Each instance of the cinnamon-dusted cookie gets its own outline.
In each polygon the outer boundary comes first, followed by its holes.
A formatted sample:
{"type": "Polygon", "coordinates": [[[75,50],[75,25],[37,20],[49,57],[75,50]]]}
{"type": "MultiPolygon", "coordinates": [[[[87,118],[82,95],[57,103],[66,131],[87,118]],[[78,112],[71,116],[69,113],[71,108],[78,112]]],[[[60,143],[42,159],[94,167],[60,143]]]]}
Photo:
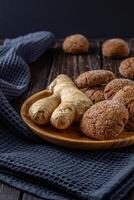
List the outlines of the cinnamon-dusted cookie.
{"type": "Polygon", "coordinates": [[[134,86],[133,85],[129,86],[131,85],[123,87],[123,89],[119,90],[113,98],[112,100],[115,101],[119,101],[117,102],[121,103],[127,107],[130,103],[134,101],[134,86]]]}
{"type": "Polygon", "coordinates": [[[107,84],[104,90],[104,95],[105,99],[112,99],[113,97],[119,90],[128,85],[134,85],[134,82],[132,80],[126,79],[115,79],[113,80],[107,84]]]}
{"type": "Polygon", "coordinates": [[[97,87],[93,87],[89,88],[84,92],[93,103],[97,103],[97,102],[105,100],[104,99],[104,90],[105,86],[99,86],[97,87]]]}
{"type": "Polygon", "coordinates": [[[89,42],[88,39],[84,36],[80,34],[75,34],[70,36],[69,36],[66,38],[65,39],[63,43],[63,47],[62,45],[64,52],[69,53],[77,54],[78,53],[83,53],[88,52],[90,44],[89,46],[89,42]]]}
{"type": "Polygon", "coordinates": [[[120,65],[119,70],[120,74],[127,78],[134,79],[134,57],[129,57],[131,58],[128,58],[121,62],[120,65]]]}
{"type": "Polygon", "coordinates": [[[128,120],[128,111],[126,108],[126,107],[119,103],[111,101],[112,100],[106,100],[97,103],[87,110],[83,116],[80,127],[81,127],[81,130],[86,136],[100,140],[106,140],[116,138],[123,130],[128,120]]]}
{"type": "Polygon", "coordinates": [[[125,106],[126,106],[127,110],[128,108],[129,114],[129,118],[128,123],[126,127],[128,128],[126,129],[133,130],[134,130],[134,86],[126,86],[118,92],[116,94],[113,98],[112,100],[116,102],[120,103],[125,106]]]}
{"type": "Polygon", "coordinates": [[[127,124],[126,127],[129,131],[134,131],[134,101],[132,102],[127,106],[129,113],[129,119],[127,124]]]}
{"type": "Polygon", "coordinates": [[[113,38],[115,39],[110,39],[104,42],[102,46],[102,52],[103,56],[111,58],[109,57],[127,57],[129,54],[129,48],[128,44],[125,40],[118,38],[113,38]]]}
{"type": "Polygon", "coordinates": [[[85,72],[84,73],[79,75],[75,80],[75,84],[76,84],[78,88],[82,88],[91,87],[103,84],[106,84],[115,78],[115,76],[113,72],[106,70],[94,70],[85,72]]]}

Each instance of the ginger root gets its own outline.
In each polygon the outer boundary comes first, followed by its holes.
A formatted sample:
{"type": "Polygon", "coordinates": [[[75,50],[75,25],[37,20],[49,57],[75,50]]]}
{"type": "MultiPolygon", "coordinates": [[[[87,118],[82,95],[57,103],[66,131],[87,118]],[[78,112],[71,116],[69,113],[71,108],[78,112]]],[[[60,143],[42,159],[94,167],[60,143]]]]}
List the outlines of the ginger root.
{"type": "Polygon", "coordinates": [[[82,92],[76,87],[74,83],[67,75],[62,74],[58,76],[57,77],[48,87],[48,90],[52,92],[53,92],[53,94],[59,95],[61,99],[61,103],[60,104],[54,111],[50,119],[51,124],[55,127],[59,129],[65,129],[70,126],[73,121],[80,121],[84,113],[87,109],[91,107],[92,103],[90,99],[82,92]]]}
{"type": "Polygon", "coordinates": [[[29,115],[34,122],[38,124],[46,124],[50,121],[51,124],[58,129],[65,129],[70,126],[73,121],[80,121],[85,111],[92,106],[92,102],[91,101],[83,92],[78,89],[74,83],[67,75],[61,74],[55,79],[50,84],[47,89],[54,95],[50,96],[39,100],[32,105],[29,110],[29,115]]]}
{"type": "Polygon", "coordinates": [[[72,104],[68,103],[61,103],[54,111],[52,114],[50,121],[53,126],[59,129],[65,129],[74,121],[75,115],[75,108],[72,104]]]}
{"type": "Polygon", "coordinates": [[[54,110],[60,103],[60,97],[56,95],[51,95],[51,96],[41,99],[32,104],[30,108],[29,109],[29,115],[30,117],[35,123],[40,124],[47,124],[49,122],[51,115],[54,110]]]}

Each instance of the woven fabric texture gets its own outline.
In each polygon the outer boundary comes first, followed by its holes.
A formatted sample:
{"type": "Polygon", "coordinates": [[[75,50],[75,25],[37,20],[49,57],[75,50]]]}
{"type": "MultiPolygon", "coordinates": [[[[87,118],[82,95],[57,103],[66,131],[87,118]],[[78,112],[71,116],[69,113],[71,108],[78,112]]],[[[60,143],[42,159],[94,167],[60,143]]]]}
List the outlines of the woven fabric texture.
{"type": "Polygon", "coordinates": [[[30,78],[29,68],[28,65],[39,58],[46,50],[54,45],[55,39],[52,33],[48,32],[40,32],[31,34],[14,39],[6,39],[4,43],[0,48],[0,180],[1,180],[17,188],[30,192],[46,199],[57,200],[70,200],[74,199],[97,200],[108,199],[112,200],[121,199],[130,189],[134,187],[134,155],[131,153],[126,152],[126,153],[110,151],[93,152],[70,150],[59,147],[40,140],[40,139],[33,135],[29,129],[24,125],[18,113],[14,109],[11,102],[15,97],[19,96],[27,89],[30,78]]]}

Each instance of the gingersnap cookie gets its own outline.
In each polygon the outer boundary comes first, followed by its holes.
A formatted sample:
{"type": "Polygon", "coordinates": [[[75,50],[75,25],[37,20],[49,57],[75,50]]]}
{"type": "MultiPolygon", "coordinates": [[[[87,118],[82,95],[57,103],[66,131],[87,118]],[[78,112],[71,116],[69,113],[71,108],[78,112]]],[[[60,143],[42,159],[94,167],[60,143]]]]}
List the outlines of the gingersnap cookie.
{"type": "Polygon", "coordinates": [[[130,131],[134,131],[134,101],[132,102],[127,106],[129,113],[129,119],[127,125],[126,124],[126,129],[130,131]]]}
{"type": "Polygon", "coordinates": [[[134,86],[132,85],[127,86],[123,87],[123,89],[119,90],[113,98],[112,100],[114,101],[118,101],[118,102],[123,104],[123,105],[127,107],[130,103],[134,101],[134,86]]]}
{"type": "Polygon", "coordinates": [[[131,57],[126,59],[120,63],[119,70],[120,74],[127,78],[134,79],[134,57],[131,57]]]}
{"type": "Polygon", "coordinates": [[[95,103],[100,102],[98,101],[103,101],[104,99],[104,90],[105,86],[99,86],[97,87],[93,87],[89,88],[84,92],[87,96],[90,100],[91,99],[92,102],[95,103]]]}
{"type": "Polygon", "coordinates": [[[91,70],[93,71],[88,71],[83,73],[76,78],[75,80],[75,84],[76,84],[78,88],[82,88],[91,87],[103,84],[106,84],[115,78],[115,76],[113,72],[106,70],[91,70]]]}
{"type": "Polygon", "coordinates": [[[119,90],[128,85],[134,85],[134,82],[132,80],[126,79],[115,79],[111,81],[106,85],[106,86],[104,90],[104,95],[105,99],[112,99],[113,97],[119,90]]]}
{"type": "Polygon", "coordinates": [[[134,130],[134,86],[130,85],[132,86],[126,86],[118,92],[116,94],[113,98],[112,100],[116,102],[120,103],[125,106],[126,106],[127,110],[128,108],[129,114],[129,118],[128,123],[126,127],[129,130],[134,130]]]}
{"type": "Polygon", "coordinates": [[[115,39],[110,39],[104,42],[102,46],[102,52],[103,56],[111,58],[109,57],[127,57],[129,54],[129,48],[128,44],[125,40],[118,38],[113,38],[115,39]]]}
{"type": "Polygon", "coordinates": [[[111,101],[112,100],[107,100],[99,102],[98,102],[85,112],[81,121],[80,128],[81,126],[81,130],[86,136],[100,140],[104,140],[113,139],[117,137],[123,130],[128,120],[128,111],[126,108],[126,107],[119,103],[111,101]]]}
{"type": "Polygon", "coordinates": [[[84,53],[88,52],[89,47],[89,43],[88,39],[84,36],[80,34],[76,34],[72,35],[66,38],[65,39],[63,43],[62,49],[63,47],[64,52],[69,53],[77,54],[80,53],[84,53]]]}

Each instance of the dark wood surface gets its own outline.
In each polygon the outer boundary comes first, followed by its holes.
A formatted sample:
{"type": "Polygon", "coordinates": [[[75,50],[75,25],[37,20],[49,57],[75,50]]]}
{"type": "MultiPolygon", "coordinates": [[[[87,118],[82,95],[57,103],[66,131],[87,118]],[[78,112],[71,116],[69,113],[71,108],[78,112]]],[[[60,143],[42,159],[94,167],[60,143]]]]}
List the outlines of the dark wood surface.
{"type": "MultiPolygon", "coordinates": [[[[88,54],[78,55],[74,55],[64,54],[60,47],[62,43],[59,43],[57,48],[52,50],[50,50],[43,55],[38,61],[34,63],[30,66],[31,74],[31,80],[28,89],[23,95],[23,96],[15,101],[15,105],[16,104],[18,109],[19,109],[22,103],[26,98],[32,94],[37,92],[45,88],[58,74],[63,73],[67,74],[72,78],[74,78],[81,73],[92,69],[108,69],[113,71],[118,77],[122,77],[119,74],[118,69],[119,63],[120,63],[122,59],[107,59],[103,58],[101,51],[101,47],[103,40],[92,40],[91,43],[91,49],[88,54]]],[[[39,200],[40,198],[31,195],[15,189],[2,183],[0,183],[0,200],[39,200]]],[[[127,196],[122,199],[124,200],[134,200],[134,189],[132,189],[128,194],[127,196]]],[[[134,56],[134,39],[131,39],[127,40],[131,49],[131,56],[134,56]]],[[[134,153],[134,145],[127,148],[129,152],[134,153]]]]}

